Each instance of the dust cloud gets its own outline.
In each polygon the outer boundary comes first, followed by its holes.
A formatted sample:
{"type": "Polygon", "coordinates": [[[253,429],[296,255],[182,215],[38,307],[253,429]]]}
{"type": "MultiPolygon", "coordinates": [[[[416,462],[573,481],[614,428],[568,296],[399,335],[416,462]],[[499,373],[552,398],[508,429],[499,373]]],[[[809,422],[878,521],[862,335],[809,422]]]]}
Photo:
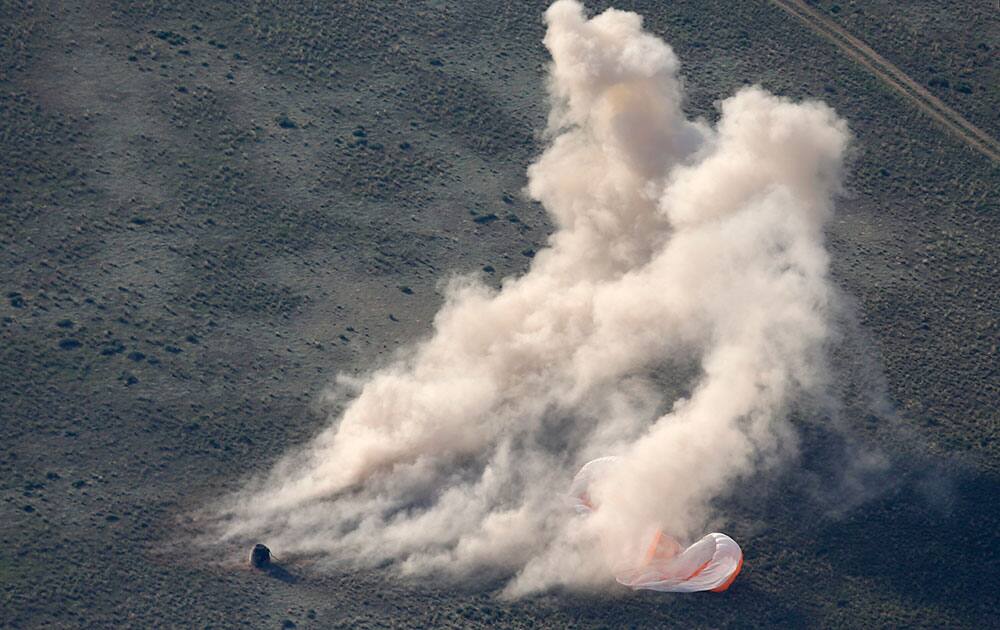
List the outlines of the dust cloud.
{"type": "Polygon", "coordinates": [[[507,580],[505,594],[515,596],[557,586],[598,587],[612,581],[610,565],[624,560],[649,527],[659,526],[683,540],[702,535],[719,517],[710,504],[732,485],[795,453],[796,439],[787,416],[798,400],[821,396],[829,381],[826,352],[835,302],[823,237],[849,136],[846,124],[821,102],[794,103],[751,86],[722,101],[716,126],[684,117],[678,59],[667,44],[643,30],[640,15],[611,9],[589,19],[578,1],[558,0],[546,11],[545,45],[551,53],[549,147],[528,170],[527,193],[545,206],[556,229],[527,272],[491,290],[474,276],[453,279],[429,338],[361,381],[340,381],[350,402],[310,444],[288,455],[266,476],[223,507],[224,538],[265,540],[280,554],[310,553],[345,566],[391,565],[412,575],[493,576],[507,580]],[[592,489],[601,509],[586,517],[573,515],[564,494],[578,467],[593,457],[618,454],[621,464],[592,489]],[[684,396],[670,401],[649,373],[671,369],[688,377],[684,396]]]}

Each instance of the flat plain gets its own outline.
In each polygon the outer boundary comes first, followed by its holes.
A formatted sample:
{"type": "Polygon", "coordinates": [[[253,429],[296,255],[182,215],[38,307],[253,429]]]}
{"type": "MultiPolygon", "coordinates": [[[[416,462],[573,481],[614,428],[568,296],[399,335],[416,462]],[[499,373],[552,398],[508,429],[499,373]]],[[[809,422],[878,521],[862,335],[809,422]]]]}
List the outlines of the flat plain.
{"type": "MultiPolygon", "coordinates": [[[[746,569],[724,596],[557,592],[511,602],[497,599],[498,584],[402,580],[390,570],[323,572],[301,560],[276,577],[245,569],[243,548],[206,550],[185,544],[192,512],[224,495],[327,424],[319,396],[338,373],[362,375],[429,331],[443,280],[456,273],[480,273],[490,283],[524,271],[551,231],[544,209],[524,197],[525,167],[544,149],[546,52],[542,46],[544,2],[13,2],[0,5],[0,627],[200,626],[369,627],[871,626],[986,627],[997,619],[1000,444],[998,165],[958,140],[823,38],[770,3],[699,0],[615,3],[646,16],[646,27],[672,45],[682,60],[690,115],[716,119],[715,102],[750,83],[796,99],[821,97],[846,118],[856,139],[828,239],[834,278],[845,299],[841,338],[833,352],[846,405],[838,418],[796,418],[803,446],[795,461],[726,500],[732,536],[745,543],[746,569]],[[845,469],[860,453],[877,453],[885,467],[845,469]]],[[[902,12],[889,2],[810,2],[993,137],[998,135],[997,13],[987,1],[952,11],[952,3],[924,0],[902,12]]]]}

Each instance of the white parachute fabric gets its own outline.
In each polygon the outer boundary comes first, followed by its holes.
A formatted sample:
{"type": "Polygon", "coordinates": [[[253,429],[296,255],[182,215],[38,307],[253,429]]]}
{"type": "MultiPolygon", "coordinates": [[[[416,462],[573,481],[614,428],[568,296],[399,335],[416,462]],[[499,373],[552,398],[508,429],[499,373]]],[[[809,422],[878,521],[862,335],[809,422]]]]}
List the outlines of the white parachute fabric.
{"type": "MultiPolygon", "coordinates": [[[[653,527],[650,542],[642,558],[622,564],[620,557],[610,559],[617,582],[634,589],[644,589],[668,592],[724,591],[731,585],[742,568],[743,560],[742,550],[733,539],[723,533],[710,533],[684,549],[673,537],[653,527]]],[[[573,479],[569,494],[572,505],[577,514],[586,515],[599,509],[589,491],[592,483],[618,464],[618,457],[609,456],[593,460],[584,465],[573,479]]]]}
{"type": "Polygon", "coordinates": [[[710,533],[672,558],[654,557],[646,564],[631,571],[616,575],[617,582],[635,589],[645,589],[670,592],[723,591],[729,587],[742,568],[742,551],[736,542],[726,534],[710,533]]]}
{"type": "Polygon", "coordinates": [[[571,503],[578,514],[586,514],[594,510],[589,491],[591,483],[610,467],[616,464],[619,459],[615,456],[607,456],[592,460],[584,465],[578,472],[572,482],[569,494],[571,503]]]}

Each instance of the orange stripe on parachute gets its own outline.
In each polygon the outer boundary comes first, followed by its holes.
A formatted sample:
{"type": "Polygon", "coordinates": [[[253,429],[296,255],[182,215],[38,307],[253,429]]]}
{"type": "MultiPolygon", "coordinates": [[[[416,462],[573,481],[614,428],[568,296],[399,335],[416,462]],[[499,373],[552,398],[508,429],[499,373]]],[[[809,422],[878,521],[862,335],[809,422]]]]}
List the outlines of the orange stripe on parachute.
{"type": "MultiPolygon", "coordinates": [[[[662,530],[657,530],[646,552],[644,565],[649,565],[657,557],[663,537],[662,530]]],[[[725,592],[732,584],[741,571],[743,564],[743,556],[742,553],[735,569],[723,583],[711,590],[711,592],[725,592]]],[[[711,558],[684,579],[684,581],[690,580],[694,578],[704,571],[711,562],[711,558]]]]}
{"type": "Polygon", "coordinates": [[[722,592],[728,589],[734,581],[740,572],[742,568],[743,564],[743,556],[741,552],[739,563],[734,571],[724,583],[715,588],[711,589],[712,592],[722,592]]]}
{"type": "Polygon", "coordinates": [[[685,580],[689,580],[695,577],[701,573],[710,563],[711,559],[704,563],[699,567],[690,575],[685,578],[685,580]]]}
{"type": "Polygon", "coordinates": [[[644,565],[647,565],[651,563],[655,557],[660,542],[662,537],[662,530],[657,530],[649,547],[646,553],[644,565]]]}

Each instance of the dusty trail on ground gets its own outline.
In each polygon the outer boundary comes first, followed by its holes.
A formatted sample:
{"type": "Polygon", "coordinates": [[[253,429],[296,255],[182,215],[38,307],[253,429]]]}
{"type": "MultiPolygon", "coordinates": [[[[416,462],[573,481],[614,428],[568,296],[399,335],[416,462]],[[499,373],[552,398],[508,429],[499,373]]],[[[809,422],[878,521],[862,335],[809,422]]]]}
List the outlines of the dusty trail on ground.
{"type": "Polygon", "coordinates": [[[939,122],[951,133],[995,162],[1000,162],[1000,143],[956,112],[863,42],[801,0],[769,0],[776,6],[804,22],[813,30],[836,45],[850,57],[863,65],[889,86],[939,122]]]}

